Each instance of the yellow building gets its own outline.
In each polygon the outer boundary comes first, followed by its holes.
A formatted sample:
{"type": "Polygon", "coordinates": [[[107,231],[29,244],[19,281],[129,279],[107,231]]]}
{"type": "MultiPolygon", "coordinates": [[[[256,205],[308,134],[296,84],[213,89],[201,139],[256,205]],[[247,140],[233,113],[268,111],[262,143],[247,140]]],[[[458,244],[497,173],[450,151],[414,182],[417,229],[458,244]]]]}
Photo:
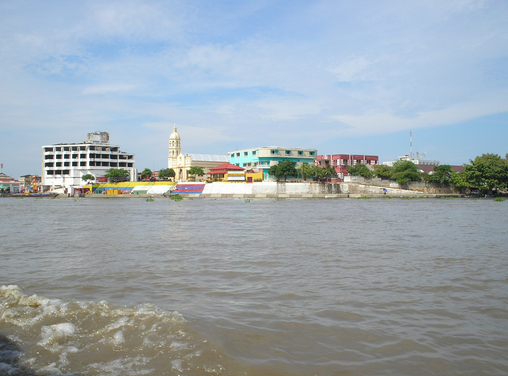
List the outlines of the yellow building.
{"type": "Polygon", "coordinates": [[[205,174],[204,176],[196,176],[196,181],[204,181],[206,178],[206,173],[212,168],[229,161],[227,155],[186,154],[183,154],[181,150],[181,138],[177,131],[177,127],[175,125],[173,131],[169,138],[168,168],[172,168],[176,172],[175,179],[178,181],[187,181],[189,178],[187,171],[194,166],[202,167],[205,174]]]}

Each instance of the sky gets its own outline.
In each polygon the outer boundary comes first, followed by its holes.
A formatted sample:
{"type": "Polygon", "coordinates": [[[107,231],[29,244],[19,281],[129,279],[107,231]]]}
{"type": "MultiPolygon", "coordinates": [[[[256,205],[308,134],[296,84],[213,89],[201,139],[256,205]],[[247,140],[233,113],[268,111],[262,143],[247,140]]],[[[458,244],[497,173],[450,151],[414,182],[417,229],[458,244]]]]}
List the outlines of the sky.
{"type": "Polygon", "coordinates": [[[49,144],[83,142],[91,131],[109,132],[111,143],[135,155],[136,168],[157,170],[167,167],[168,138],[176,124],[184,153],[224,155],[231,151],[267,146],[317,149],[318,154],[361,154],[378,155],[382,163],[410,153],[410,132],[412,132],[412,151],[443,164],[461,165],[484,153],[507,154],[508,132],[508,1],[504,0],[231,0],[111,1],[79,0],[21,0],[0,2],[0,163],[4,164],[3,172],[14,177],[41,173],[41,147],[49,144]]]}

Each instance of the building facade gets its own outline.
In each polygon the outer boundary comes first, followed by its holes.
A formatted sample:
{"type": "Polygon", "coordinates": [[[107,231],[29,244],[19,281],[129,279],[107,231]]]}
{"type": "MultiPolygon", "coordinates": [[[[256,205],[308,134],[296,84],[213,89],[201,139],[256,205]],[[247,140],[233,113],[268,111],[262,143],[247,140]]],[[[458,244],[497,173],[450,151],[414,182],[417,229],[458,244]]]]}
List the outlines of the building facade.
{"type": "Polygon", "coordinates": [[[203,177],[198,176],[194,177],[197,181],[206,180],[206,175],[210,169],[228,161],[228,157],[225,155],[190,154],[183,154],[181,150],[181,138],[177,131],[177,127],[175,125],[169,139],[168,168],[172,168],[175,172],[175,179],[178,181],[185,181],[189,180],[188,171],[192,166],[202,167],[205,174],[203,177]]]}
{"type": "Polygon", "coordinates": [[[229,152],[229,162],[233,164],[255,172],[263,172],[263,179],[267,179],[270,177],[268,171],[271,166],[275,165],[284,160],[290,160],[296,162],[296,168],[298,168],[304,163],[313,164],[317,156],[317,149],[286,148],[273,147],[259,147],[261,148],[248,149],[229,152]]]}
{"type": "Polygon", "coordinates": [[[335,170],[337,174],[340,179],[344,179],[345,176],[350,176],[346,168],[349,166],[354,166],[357,164],[363,164],[369,166],[374,166],[379,164],[379,157],[371,155],[364,155],[342,154],[337,154],[333,155],[319,155],[316,160],[316,164],[321,167],[325,167],[330,164],[335,170]]]}
{"type": "Polygon", "coordinates": [[[97,179],[103,177],[110,168],[125,169],[130,173],[131,179],[135,179],[137,175],[135,168],[134,154],[122,152],[119,146],[109,144],[109,133],[105,132],[94,132],[88,134],[87,140],[80,143],[75,143],[48,145],[42,147],[42,185],[47,186],[67,188],[81,188],[87,183],[80,178],[84,175],[91,174],[97,179]]]}

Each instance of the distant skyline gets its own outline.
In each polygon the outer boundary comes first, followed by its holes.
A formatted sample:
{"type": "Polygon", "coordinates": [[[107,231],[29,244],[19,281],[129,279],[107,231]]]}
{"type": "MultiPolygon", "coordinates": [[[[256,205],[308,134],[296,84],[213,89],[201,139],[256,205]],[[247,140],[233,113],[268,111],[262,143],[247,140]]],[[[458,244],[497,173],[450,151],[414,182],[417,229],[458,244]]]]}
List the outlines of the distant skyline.
{"type": "Polygon", "coordinates": [[[0,162],[6,175],[41,174],[41,146],[50,144],[83,142],[88,132],[101,131],[109,132],[111,143],[136,156],[136,168],[156,170],[167,167],[168,139],[175,123],[182,138],[183,153],[226,154],[231,151],[271,145],[317,149],[319,154],[378,154],[381,163],[409,153],[409,133],[413,132],[413,152],[426,153],[425,159],[439,160],[443,164],[462,164],[484,153],[495,153],[504,157],[508,150],[508,2],[503,0],[374,0],[350,1],[340,0],[164,1],[91,1],[30,0],[0,2],[0,162]]]}

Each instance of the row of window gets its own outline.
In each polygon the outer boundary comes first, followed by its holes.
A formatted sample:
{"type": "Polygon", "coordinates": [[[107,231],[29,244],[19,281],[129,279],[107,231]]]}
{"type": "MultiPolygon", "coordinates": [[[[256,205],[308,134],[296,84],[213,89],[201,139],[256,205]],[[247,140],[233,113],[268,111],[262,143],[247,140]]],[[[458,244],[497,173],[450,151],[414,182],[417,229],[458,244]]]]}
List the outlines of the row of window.
{"type": "MultiPolygon", "coordinates": [[[[98,154],[90,153],[88,159],[109,159],[118,160],[116,159],[125,160],[129,160],[133,159],[133,155],[102,154],[98,154]]],[[[87,159],[87,154],[57,154],[53,155],[45,155],[45,160],[60,159],[87,159]]]]}
{"type": "Polygon", "coordinates": [[[100,162],[90,161],[87,165],[87,161],[81,161],[78,166],[78,162],[55,162],[57,163],[50,162],[46,162],[45,165],[46,168],[61,167],[99,167],[128,167],[133,168],[133,163],[122,162],[116,163],[118,162],[100,162]]]}
{"type": "MultiPolygon", "coordinates": [[[[285,156],[291,156],[293,155],[303,157],[305,154],[305,152],[301,150],[295,151],[289,150],[285,150],[284,153],[285,156]]],[[[271,155],[281,155],[282,153],[277,149],[273,149],[270,151],[271,155]]],[[[235,152],[237,153],[233,153],[229,156],[232,158],[236,157],[240,157],[242,153],[240,152],[235,152]]],[[[251,154],[253,156],[258,155],[260,151],[252,151],[251,154]]],[[[315,156],[317,152],[313,151],[309,151],[309,155],[311,156],[315,156]]],[[[243,153],[243,157],[248,157],[250,152],[246,151],[244,152],[243,153]]]]}
{"type": "Polygon", "coordinates": [[[59,146],[55,147],[45,147],[43,151],[47,152],[72,151],[84,151],[89,150],[98,151],[102,151],[119,152],[119,148],[117,147],[109,147],[89,146],[59,146]]]}

